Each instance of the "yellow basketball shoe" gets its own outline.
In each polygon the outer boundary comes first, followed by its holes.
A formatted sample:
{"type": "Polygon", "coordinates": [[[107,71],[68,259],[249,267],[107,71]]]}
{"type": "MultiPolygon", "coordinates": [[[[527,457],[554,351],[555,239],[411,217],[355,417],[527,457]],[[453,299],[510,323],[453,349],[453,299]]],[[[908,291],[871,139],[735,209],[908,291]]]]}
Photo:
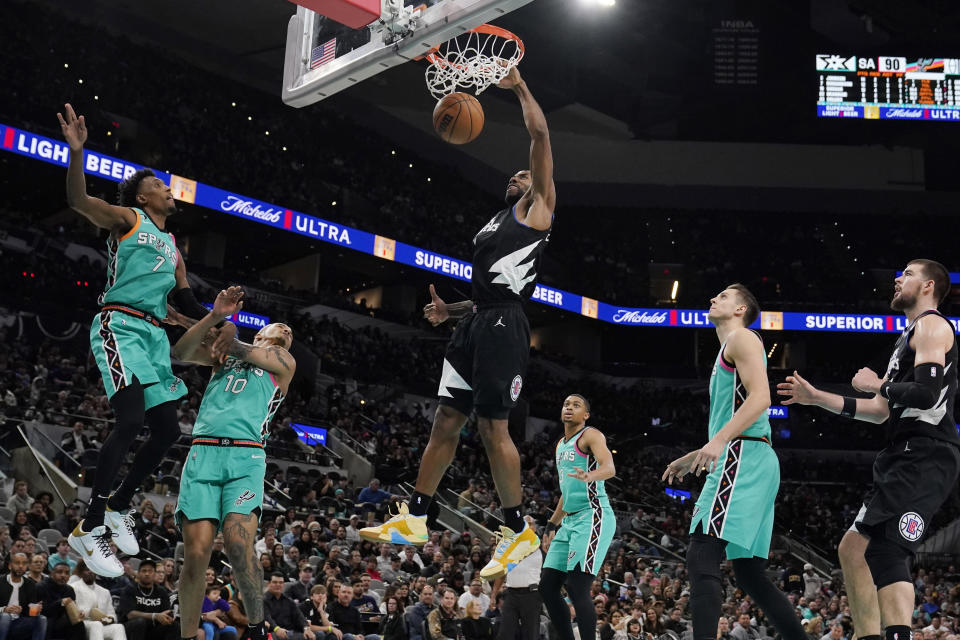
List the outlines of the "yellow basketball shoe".
{"type": "Polygon", "coordinates": [[[360,537],[366,540],[377,542],[385,542],[395,544],[410,544],[420,546],[424,545],[429,539],[429,533],[427,527],[427,516],[415,516],[409,513],[407,503],[401,503],[397,514],[379,526],[363,528],[359,532],[360,537]]]}
{"type": "Polygon", "coordinates": [[[500,539],[492,559],[480,572],[481,578],[492,581],[504,575],[511,570],[526,557],[540,548],[540,539],[527,523],[520,532],[515,532],[505,526],[501,526],[498,536],[500,539]]]}

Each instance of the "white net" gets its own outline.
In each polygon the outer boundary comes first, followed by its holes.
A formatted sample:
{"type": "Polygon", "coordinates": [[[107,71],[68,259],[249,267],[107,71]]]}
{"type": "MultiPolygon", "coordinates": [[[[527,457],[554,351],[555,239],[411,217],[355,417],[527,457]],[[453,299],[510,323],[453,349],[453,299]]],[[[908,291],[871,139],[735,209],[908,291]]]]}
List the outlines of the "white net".
{"type": "Polygon", "coordinates": [[[464,89],[473,89],[476,94],[480,94],[491,85],[499,83],[513,67],[519,63],[524,54],[523,43],[510,32],[490,25],[482,25],[439,46],[437,50],[426,57],[430,63],[426,71],[426,82],[429,90],[438,100],[453,92],[464,89]]]}

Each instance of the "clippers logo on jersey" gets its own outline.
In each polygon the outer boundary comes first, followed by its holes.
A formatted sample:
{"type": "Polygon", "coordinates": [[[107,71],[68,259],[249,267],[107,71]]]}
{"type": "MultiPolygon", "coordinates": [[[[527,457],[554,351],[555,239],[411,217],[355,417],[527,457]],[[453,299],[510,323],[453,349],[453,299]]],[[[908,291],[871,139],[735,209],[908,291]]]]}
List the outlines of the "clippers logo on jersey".
{"type": "Polygon", "coordinates": [[[916,512],[907,512],[900,518],[899,528],[901,535],[907,540],[913,542],[917,541],[923,534],[925,528],[923,519],[916,512]]]}
{"type": "Polygon", "coordinates": [[[518,374],[513,380],[510,387],[510,392],[511,400],[516,401],[520,394],[522,386],[522,377],[518,374]]]}
{"type": "Polygon", "coordinates": [[[500,222],[498,221],[499,215],[492,218],[474,237],[474,244],[476,244],[478,238],[482,235],[489,232],[490,233],[496,232],[500,225],[500,222]]]}

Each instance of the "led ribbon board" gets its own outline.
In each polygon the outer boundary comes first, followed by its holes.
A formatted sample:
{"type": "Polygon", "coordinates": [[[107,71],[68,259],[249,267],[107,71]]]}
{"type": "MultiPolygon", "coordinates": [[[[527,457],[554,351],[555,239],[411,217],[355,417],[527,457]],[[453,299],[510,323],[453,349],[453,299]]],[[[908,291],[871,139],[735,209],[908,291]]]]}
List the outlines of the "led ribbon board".
{"type": "MultiPolygon", "coordinates": [[[[156,171],[158,177],[168,182],[178,200],[406,265],[466,282],[471,280],[473,266],[468,262],[293,210],[234,193],[163,171],[156,171]]],[[[704,328],[710,327],[706,311],[689,309],[633,308],[609,304],[589,297],[538,284],[531,298],[535,302],[613,324],[641,327],[671,327],[704,328]]],[[[893,333],[902,331],[907,326],[903,315],[870,315],[766,311],[750,328],[767,330],[863,332],[870,333],[893,333]]],[[[31,158],[66,167],[69,155],[68,145],[63,142],[0,124],[0,145],[4,150],[31,158]]],[[[87,174],[118,182],[143,166],[88,150],[84,150],[84,167],[87,174]]],[[[269,323],[269,317],[241,312],[248,324],[235,323],[257,329],[269,323]]],[[[956,329],[960,328],[960,318],[950,318],[956,329]]]]}
{"type": "MultiPolygon", "coordinates": [[[[235,325],[258,330],[263,328],[270,324],[270,318],[267,316],[260,315],[241,310],[226,319],[236,324],[235,325]]],[[[212,311],[213,305],[210,303],[204,303],[203,306],[212,311]]]]}

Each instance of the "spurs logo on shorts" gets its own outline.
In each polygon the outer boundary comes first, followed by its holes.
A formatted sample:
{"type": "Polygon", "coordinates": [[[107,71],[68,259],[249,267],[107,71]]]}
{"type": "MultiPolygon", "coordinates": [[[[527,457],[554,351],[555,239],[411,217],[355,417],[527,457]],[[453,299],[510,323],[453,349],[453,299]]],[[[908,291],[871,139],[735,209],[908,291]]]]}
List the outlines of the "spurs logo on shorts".
{"type": "Polygon", "coordinates": [[[919,539],[923,534],[925,525],[922,518],[916,512],[907,512],[900,518],[899,528],[901,535],[907,540],[913,542],[919,539]]]}
{"type": "Polygon", "coordinates": [[[520,394],[522,386],[522,378],[519,374],[513,380],[510,387],[510,392],[511,400],[516,401],[520,394]]]}
{"type": "Polygon", "coordinates": [[[246,489],[235,501],[235,506],[240,506],[243,502],[251,500],[256,497],[256,493],[252,492],[246,489]]]}

